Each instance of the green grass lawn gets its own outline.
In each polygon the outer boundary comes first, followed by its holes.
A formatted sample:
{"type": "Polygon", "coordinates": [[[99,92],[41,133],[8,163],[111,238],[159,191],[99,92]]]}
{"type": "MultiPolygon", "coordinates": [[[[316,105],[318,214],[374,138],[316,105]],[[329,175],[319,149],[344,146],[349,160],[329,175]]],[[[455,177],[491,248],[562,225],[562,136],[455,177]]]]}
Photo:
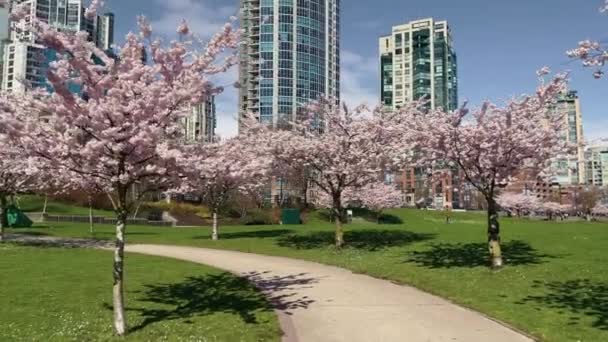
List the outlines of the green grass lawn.
{"type": "Polygon", "coordinates": [[[94,250],[29,247],[0,243],[0,341],[228,341],[280,341],[280,331],[276,317],[263,297],[247,281],[226,273],[201,265],[162,258],[128,254],[126,268],[126,305],[130,334],[124,339],[115,338],[112,331],[111,290],[111,264],[112,256],[110,252],[94,250]]]}
{"type": "MultiPolygon", "coordinates": [[[[183,228],[128,227],[128,241],[133,242],[184,245],[227,249],[304,259],[338,266],[377,277],[413,285],[489,315],[512,325],[546,341],[608,341],[608,256],[605,251],[608,244],[608,224],[580,222],[545,222],[509,219],[502,219],[502,236],[506,268],[496,273],[488,269],[485,223],[485,216],[479,213],[454,214],[454,224],[446,225],[440,212],[397,210],[389,213],[402,223],[381,225],[360,220],[346,227],[347,248],[339,252],[332,247],[333,225],[315,217],[305,226],[245,226],[221,228],[221,241],[210,241],[208,228],[183,228]]],[[[85,226],[62,224],[47,228],[41,227],[30,231],[40,234],[90,237],[85,226]]],[[[113,235],[113,227],[99,225],[95,238],[110,239],[113,235]]]]}
{"type": "MultiPolygon", "coordinates": [[[[64,215],[87,216],[89,215],[89,208],[87,207],[74,206],[73,204],[65,203],[53,200],[49,198],[46,211],[50,215],[64,215]]],[[[19,206],[23,212],[42,212],[44,207],[44,196],[28,195],[21,195],[19,198],[19,206]]],[[[93,209],[93,216],[112,217],[115,215],[112,211],[93,209]]]]}

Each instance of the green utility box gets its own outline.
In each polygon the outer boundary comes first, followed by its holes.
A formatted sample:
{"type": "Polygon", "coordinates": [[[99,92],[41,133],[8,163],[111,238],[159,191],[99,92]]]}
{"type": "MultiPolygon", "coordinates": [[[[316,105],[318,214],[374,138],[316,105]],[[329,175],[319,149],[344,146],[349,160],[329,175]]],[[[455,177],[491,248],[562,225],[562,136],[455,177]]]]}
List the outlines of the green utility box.
{"type": "Polygon", "coordinates": [[[281,214],[281,223],[284,225],[299,225],[301,224],[300,211],[299,209],[282,209],[281,214]]]}
{"type": "Polygon", "coordinates": [[[14,206],[9,206],[7,209],[7,216],[8,226],[14,228],[30,228],[33,224],[33,222],[20,210],[14,206]]]}

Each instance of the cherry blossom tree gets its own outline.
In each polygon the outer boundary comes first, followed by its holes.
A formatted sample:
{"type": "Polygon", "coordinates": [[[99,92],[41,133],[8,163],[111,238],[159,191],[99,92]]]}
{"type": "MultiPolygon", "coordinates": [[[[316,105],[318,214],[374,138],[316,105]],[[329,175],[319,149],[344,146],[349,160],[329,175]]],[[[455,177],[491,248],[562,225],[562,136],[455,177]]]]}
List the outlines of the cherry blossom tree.
{"type": "MultiPolygon", "coordinates": [[[[348,188],[342,194],[342,203],[345,208],[352,207],[358,207],[370,209],[376,212],[378,223],[384,209],[403,207],[403,194],[393,186],[379,181],[375,181],[358,188],[348,188]]],[[[333,209],[333,199],[325,192],[322,191],[315,194],[313,198],[313,202],[317,207],[333,209]]]]}
{"type": "Polygon", "coordinates": [[[32,159],[24,158],[16,143],[13,138],[14,134],[11,130],[13,126],[3,125],[1,124],[11,119],[20,108],[19,107],[22,102],[20,97],[4,93],[0,93],[0,242],[4,240],[4,230],[8,223],[6,210],[8,205],[8,199],[16,195],[21,192],[28,191],[34,187],[39,179],[40,170],[39,169],[40,165],[32,159]]]}
{"type": "MultiPolygon", "coordinates": [[[[152,37],[152,28],[143,17],[139,18],[139,34],[129,33],[115,58],[111,58],[89,41],[86,32],[73,33],[57,31],[45,23],[25,16],[18,10],[14,16],[21,29],[32,31],[40,44],[57,52],[57,60],[52,62],[46,76],[53,92],[45,94],[40,90],[29,102],[30,111],[9,123],[20,130],[19,143],[29,154],[46,160],[55,172],[69,171],[72,176],[71,184],[93,183],[105,192],[113,204],[117,219],[113,274],[113,294],[114,326],[116,334],[122,336],[127,332],[123,287],[125,234],[128,215],[132,210],[138,196],[126,196],[135,185],[139,190],[139,197],[148,192],[163,190],[172,185],[176,178],[177,160],[181,156],[179,138],[182,130],[180,120],[186,106],[196,104],[221,91],[212,84],[210,76],[223,72],[236,63],[236,58],[230,52],[238,45],[238,33],[228,24],[206,44],[198,40],[180,23],[179,39],[166,44],[152,37]]],[[[95,0],[85,14],[91,18],[99,8],[95,0]]]]}
{"type": "Polygon", "coordinates": [[[305,167],[311,172],[310,180],[315,190],[331,198],[331,209],[336,218],[335,245],[340,248],[345,244],[343,226],[345,221],[344,208],[344,194],[347,190],[360,188],[380,180],[384,171],[401,162],[398,157],[402,157],[403,131],[398,130],[393,122],[396,116],[379,109],[370,110],[362,105],[352,110],[345,106],[337,106],[335,100],[324,98],[305,107],[306,119],[301,122],[291,122],[292,129],[271,132],[267,141],[272,142],[271,151],[279,167],[295,169],[305,167]]]}
{"type": "Polygon", "coordinates": [[[497,203],[504,209],[515,213],[517,217],[521,216],[523,212],[532,212],[536,210],[540,207],[540,202],[537,197],[533,195],[529,195],[521,193],[516,193],[506,192],[500,194],[497,199],[497,203]]]}
{"type": "Polygon", "coordinates": [[[550,221],[558,216],[566,213],[571,210],[571,206],[551,201],[547,201],[542,203],[541,204],[539,208],[539,209],[543,211],[550,221]]]}
{"type": "MultiPolygon", "coordinates": [[[[592,67],[596,69],[593,74],[595,78],[599,79],[604,76],[603,66],[608,62],[608,49],[599,42],[591,40],[584,40],[579,42],[577,48],[567,51],[567,55],[571,58],[576,59],[580,59],[585,67],[592,67]]],[[[600,9],[600,11],[604,13],[608,12],[608,0],[606,0],[600,9]]]]}
{"type": "Polygon", "coordinates": [[[396,208],[402,207],[404,204],[403,194],[393,185],[387,184],[383,182],[374,182],[366,185],[360,188],[351,190],[347,195],[352,201],[356,201],[363,207],[372,210],[376,212],[378,223],[382,214],[385,209],[396,208]]]}
{"type": "Polygon", "coordinates": [[[222,142],[206,145],[197,144],[188,146],[187,150],[180,162],[183,172],[184,183],[182,187],[183,190],[200,196],[202,200],[211,210],[213,218],[212,235],[213,240],[219,240],[218,214],[220,209],[236,196],[239,192],[246,193],[253,191],[269,181],[267,176],[269,169],[270,159],[262,155],[256,154],[252,150],[255,146],[245,135],[222,142]]]}
{"type": "Polygon", "coordinates": [[[592,214],[596,216],[608,216],[608,205],[600,203],[599,202],[592,210],[592,214]]]}
{"type": "MultiPolygon", "coordinates": [[[[540,173],[549,167],[551,160],[570,153],[570,148],[562,137],[563,114],[554,109],[558,95],[565,89],[565,76],[558,76],[546,84],[543,80],[535,95],[511,100],[503,108],[488,102],[471,114],[464,108],[450,114],[431,112],[421,116],[410,116],[406,122],[418,132],[415,136],[420,154],[419,163],[429,166],[434,169],[442,169],[446,166],[457,168],[462,172],[464,179],[483,195],[487,203],[489,248],[491,253],[493,267],[502,267],[496,198],[500,189],[512,182],[524,168],[540,173]]],[[[539,72],[539,76],[545,76],[548,70],[544,69],[539,72]]]]}
{"type": "Polygon", "coordinates": [[[593,186],[585,186],[583,187],[573,187],[571,190],[571,194],[572,204],[575,210],[579,213],[583,213],[588,221],[590,221],[593,208],[597,205],[602,196],[601,188],[593,186]]]}

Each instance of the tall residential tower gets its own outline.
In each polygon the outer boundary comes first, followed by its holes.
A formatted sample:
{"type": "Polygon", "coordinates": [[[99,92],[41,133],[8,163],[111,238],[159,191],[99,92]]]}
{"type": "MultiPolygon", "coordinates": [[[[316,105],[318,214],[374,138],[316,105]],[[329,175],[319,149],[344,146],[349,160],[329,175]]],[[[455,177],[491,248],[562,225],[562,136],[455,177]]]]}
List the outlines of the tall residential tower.
{"type": "Polygon", "coordinates": [[[556,161],[556,173],[552,182],[565,186],[585,184],[586,173],[585,170],[586,167],[585,158],[583,130],[583,121],[580,100],[577,91],[568,91],[560,96],[557,103],[557,109],[564,113],[564,124],[565,128],[564,135],[566,140],[571,144],[576,145],[576,152],[567,160],[562,160],[556,161]]]}
{"type": "Polygon", "coordinates": [[[384,105],[391,108],[397,108],[409,102],[423,98],[429,99],[429,108],[433,109],[454,110],[458,105],[457,64],[456,55],[452,45],[451,31],[446,21],[438,21],[430,18],[392,27],[392,34],[379,38],[381,84],[381,100],[384,105]]]}
{"type": "Polygon", "coordinates": [[[262,122],[270,124],[274,127],[281,127],[282,123],[295,120],[303,105],[322,96],[327,96],[339,99],[340,93],[340,43],[340,0],[241,0],[241,23],[244,31],[241,50],[239,110],[240,116],[250,113],[254,115],[262,122]]]}
{"type": "MultiPolygon", "coordinates": [[[[396,109],[415,100],[425,99],[429,109],[449,111],[458,108],[458,87],[456,54],[453,48],[451,29],[446,21],[437,21],[427,18],[392,27],[391,34],[379,38],[380,90],[381,103],[387,108],[396,109]]],[[[430,179],[424,170],[417,168],[410,168],[405,170],[397,177],[399,186],[404,194],[405,203],[412,206],[416,204],[433,205],[439,208],[446,206],[457,208],[463,207],[465,190],[459,174],[454,170],[450,170],[438,179],[430,179]]]]}
{"type": "MultiPolygon", "coordinates": [[[[55,56],[54,52],[38,44],[35,37],[29,32],[21,32],[11,28],[8,42],[4,47],[3,69],[1,83],[1,89],[9,91],[24,91],[27,84],[36,87],[47,87],[46,76],[46,69],[55,56]]],[[[59,30],[70,31],[85,31],[89,33],[89,40],[95,42],[97,46],[105,50],[109,50],[113,42],[114,26],[114,14],[108,13],[89,20],[85,15],[85,8],[82,0],[12,0],[12,6],[22,4],[29,6],[31,15],[36,17],[40,20],[48,23],[59,30]]]]}
{"type": "Polygon", "coordinates": [[[217,122],[216,119],[215,98],[212,96],[206,100],[197,105],[187,107],[187,113],[183,119],[183,123],[186,143],[209,143],[214,142],[216,137],[215,132],[217,122]]]}

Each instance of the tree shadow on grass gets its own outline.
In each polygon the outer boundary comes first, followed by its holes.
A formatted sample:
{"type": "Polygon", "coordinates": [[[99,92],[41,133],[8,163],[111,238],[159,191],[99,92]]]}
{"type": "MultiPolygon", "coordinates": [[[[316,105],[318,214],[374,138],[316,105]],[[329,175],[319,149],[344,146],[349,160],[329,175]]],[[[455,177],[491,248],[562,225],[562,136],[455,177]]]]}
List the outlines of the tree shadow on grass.
{"type": "Polygon", "coordinates": [[[59,238],[41,235],[39,236],[32,236],[22,235],[20,236],[9,236],[8,242],[9,241],[21,246],[43,248],[66,248],[70,249],[77,248],[110,248],[114,245],[111,241],[90,239],[66,238],[59,238]]]}
{"type": "MultiPolygon", "coordinates": [[[[378,223],[382,224],[393,225],[403,224],[403,220],[399,217],[391,214],[385,213],[378,215],[378,213],[374,211],[364,208],[353,208],[353,214],[354,218],[361,218],[366,221],[374,223],[378,223]]],[[[333,216],[329,210],[325,210],[318,213],[318,217],[322,220],[328,222],[333,222],[333,216]]]]}
{"type": "MultiPolygon", "coordinates": [[[[437,244],[432,244],[430,249],[422,251],[415,251],[410,253],[410,258],[406,261],[421,266],[434,269],[460,267],[469,268],[487,266],[489,265],[488,256],[488,245],[485,243],[441,243],[437,244]]],[[[515,240],[501,244],[503,257],[505,264],[514,266],[540,264],[544,262],[546,258],[554,258],[555,256],[540,253],[526,242],[515,240]]]]}
{"type": "Polygon", "coordinates": [[[17,234],[28,236],[36,236],[40,237],[41,236],[49,236],[50,234],[45,232],[29,231],[19,231],[18,229],[14,229],[13,232],[17,234]]]}
{"type": "Polygon", "coordinates": [[[400,217],[386,213],[379,214],[378,212],[364,208],[357,208],[352,210],[355,217],[360,217],[369,222],[392,225],[403,224],[403,221],[400,217]]]}
{"type": "MultiPolygon", "coordinates": [[[[255,273],[247,274],[243,279],[227,273],[186,278],[183,282],[177,283],[154,285],[145,285],[145,289],[139,292],[139,301],[153,304],[155,308],[129,308],[128,311],[136,311],[143,317],[143,321],[138,325],[131,328],[131,331],[137,331],[156,323],[171,320],[187,320],[192,318],[220,312],[238,315],[246,324],[257,324],[256,313],[270,311],[274,308],[285,310],[301,308],[307,308],[313,301],[306,298],[297,298],[297,294],[284,294],[273,296],[273,292],[284,290],[290,290],[295,287],[314,283],[317,280],[299,275],[270,279],[265,288],[257,284],[256,279],[260,282],[267,278],[261,273],[255,273]],[[259,286],[269,299],[265,298],[263,294],[255,291],[249,282],[250,281],[259,286]],[[158,308],[159,303],[161,306],[169,306],[172,308],[158,308]]],[[[106,304],[107,309],[111,309],[110,305],[106,304]]]]}
{"type": "Polygon", "coordinates": [[[588,316],[594,319],[593,327],[603,330],[608,330],[608,284],[587,279],[577,279],[577,280],[545,282],[539,281],[534,281],[534,288],[544,289],[545,294],[536,296],[528,296],[516,304],[527,305],[531,302],[547,308],[570,311],[573,315],[569,319],[569,325],[578,325],[581,316],[588,316]]]}
{"type": "MultiPolygon", "coordinates": [[[[345,247],[370,251],[376,251],[384,248],[402,246],[413,243],[433,239],[436,234],[417,233],[400,230],[356,230],[345,232],[344,241],[345,239],[345,247]]],[[[335,235],[334,232],[317,232],[304,235],[289,235],[281,237],[278,241],[278,246],[299,249],[315,249],[327,247],[334,244],[335,235]]]]}
{"type": "MultiPolygon", "coordinates": [[[[225,233],[221,232],[221,227],[220,229],[220,240],[238,239],[245,238],[274,238],[286,235],[295,232],[292,230],[283,229],[267,230],[257,230],[242,232],[235,232],[231,233],[229,232],[225,233]]],[[[193,239],[210,239],[210,236],[198,236],[193,239]]]]}

